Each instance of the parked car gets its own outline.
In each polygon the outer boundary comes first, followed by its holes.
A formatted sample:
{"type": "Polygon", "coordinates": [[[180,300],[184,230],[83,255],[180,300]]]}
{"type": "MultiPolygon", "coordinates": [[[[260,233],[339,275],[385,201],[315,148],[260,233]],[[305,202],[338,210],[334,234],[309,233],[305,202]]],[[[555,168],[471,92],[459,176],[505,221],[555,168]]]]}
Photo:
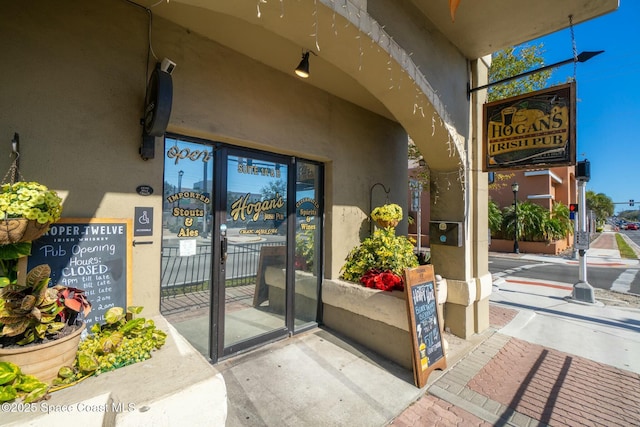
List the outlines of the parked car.
{"type": "Polygon", "coordinates": [[[639,228],[637,224],[635,223],[628,223],[626,226],[626,230],[638,230],[639,228]]]}

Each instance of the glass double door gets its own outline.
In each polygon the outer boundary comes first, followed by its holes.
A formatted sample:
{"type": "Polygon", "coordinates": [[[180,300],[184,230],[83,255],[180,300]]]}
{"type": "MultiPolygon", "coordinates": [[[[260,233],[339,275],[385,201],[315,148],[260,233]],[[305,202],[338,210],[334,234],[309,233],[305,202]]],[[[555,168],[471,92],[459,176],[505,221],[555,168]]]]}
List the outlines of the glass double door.
{"type": "Polygon", "coordinates": [[[165,180],[163,217],[162,312],[184,337],[213,361],[317,325],[321,230],[321,165],[299,159],[199,141],[167,137],[165,143],[165,180]]]}

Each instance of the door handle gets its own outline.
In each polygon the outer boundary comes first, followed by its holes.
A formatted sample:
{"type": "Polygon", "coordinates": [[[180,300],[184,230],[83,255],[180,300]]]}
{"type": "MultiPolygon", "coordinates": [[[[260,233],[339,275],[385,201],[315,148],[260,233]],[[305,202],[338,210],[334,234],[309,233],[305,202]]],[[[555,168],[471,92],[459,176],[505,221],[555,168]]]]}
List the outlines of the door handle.
{"type": "Polygon", "coordinates": [[[225,263],[227,258],[228,243],[226,237],[223,237],[221,241],[221,263],[225,263]]]}
{"type": "Polygon", "coordinates": [[[226,263],[228,246],[227,241],[227,228],[226,224],[221,224],[220,227],[220,235],[221,239],[220,243],[221,255],[221,261],[220,259],[221,264],[222,264],[226,263]]]}

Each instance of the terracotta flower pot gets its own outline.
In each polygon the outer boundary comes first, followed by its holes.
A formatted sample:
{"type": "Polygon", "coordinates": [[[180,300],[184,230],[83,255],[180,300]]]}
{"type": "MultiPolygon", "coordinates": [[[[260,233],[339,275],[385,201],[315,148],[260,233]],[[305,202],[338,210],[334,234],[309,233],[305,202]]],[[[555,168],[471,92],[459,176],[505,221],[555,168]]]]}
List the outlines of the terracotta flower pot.
{"type": "Polygon", "coordinates": [[[50,341],[42,344],[12,347],[10,348],[0,348],[0,361],[11,362],[19,366],[24,374],[33,375],[43,382],[51,383],[53,379],[57,377],[59,369],[64,366],[72,366],[77,352],[81,334],[87,325],[83,322],[82,325],[70,334],[59,339],[50,341]]]}

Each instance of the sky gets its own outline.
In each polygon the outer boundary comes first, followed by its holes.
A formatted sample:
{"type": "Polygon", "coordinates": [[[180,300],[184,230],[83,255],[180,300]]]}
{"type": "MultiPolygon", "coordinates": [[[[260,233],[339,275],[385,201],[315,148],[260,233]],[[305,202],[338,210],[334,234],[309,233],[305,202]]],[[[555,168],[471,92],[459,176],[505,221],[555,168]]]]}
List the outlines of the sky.
{"type": "MultiPolygon", "coordinates": [[[[590,160],[591,177],[585,189],[607,195],[615,204],[615,212],[640,209],[640,4],[640,0],[620,0],[619,7],[616,11],[574,26],[576,52],[605,50],[605,52],[583,63],[578,63],[576,68],[577,106],[577,160],[590,160]],[[631,199],[636,200],[635,206],[631,208],[627,202],[631,199]]],[[[573,54],[571,31],[567,29],[527,43],[532,44],[544,43],[543,56],[547,65],[571,58],[573,54]]],[[[574,74],[573,63],[556,69],[549,81],[550,85],[566,83],[574,74]]]]}

